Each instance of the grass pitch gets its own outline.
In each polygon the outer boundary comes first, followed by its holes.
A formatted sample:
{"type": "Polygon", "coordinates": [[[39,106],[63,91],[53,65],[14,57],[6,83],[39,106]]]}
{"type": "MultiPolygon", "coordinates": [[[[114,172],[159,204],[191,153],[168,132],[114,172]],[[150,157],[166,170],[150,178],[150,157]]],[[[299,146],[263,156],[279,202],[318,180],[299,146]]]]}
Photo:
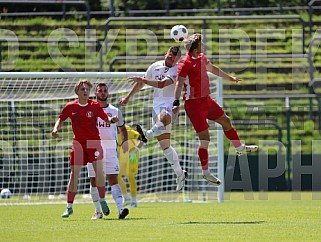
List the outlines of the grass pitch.
{"type": "Polygon", "coordinates": [[[93,204],[74,204],[74,215],[64,220],[60,216],[66,205],[18,205],[0,206],[0,226],[1,230],[0,241],[140,241],[254,241],[320,241],[321,235],[321,219],[320,212],[321,204],[320,200],[314,200],[311,193],[301,193],[301,200],[293,200],[293,193],[279,193],[267,193],[264,200],[257,192],[248,196],[244,193],[236,193],[226,194],[228,199],[223,203],[212,202],[202,203],[139,203],[139,207],[130,209],[130,215],[124,220],[119,220],[115,204],[110,204],[111,214],[103,219],[94,221],[90,220],[93,210],[93,204]]]}

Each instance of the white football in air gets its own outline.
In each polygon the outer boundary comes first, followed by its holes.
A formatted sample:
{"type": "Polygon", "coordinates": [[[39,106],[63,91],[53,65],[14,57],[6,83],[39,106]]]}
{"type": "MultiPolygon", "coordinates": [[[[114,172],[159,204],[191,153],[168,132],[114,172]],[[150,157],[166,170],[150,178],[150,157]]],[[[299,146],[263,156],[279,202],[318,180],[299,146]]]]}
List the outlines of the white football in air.
{"type": "Polygon", "coordinates": [[[183,25],[176,25],[172,27],[170,34],[172,39],[173,39],[177,42],[180,42],[187,38],[188,34],[188,32],[187,28],[183,25]]]}

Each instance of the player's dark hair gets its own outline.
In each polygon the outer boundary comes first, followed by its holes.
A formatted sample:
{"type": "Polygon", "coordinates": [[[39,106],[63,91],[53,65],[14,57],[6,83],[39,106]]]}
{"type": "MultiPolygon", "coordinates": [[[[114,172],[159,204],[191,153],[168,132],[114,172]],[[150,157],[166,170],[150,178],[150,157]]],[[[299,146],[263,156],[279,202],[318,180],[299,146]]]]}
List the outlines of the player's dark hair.
{"type": "Polygon", "coordinates": [[[202,35],[198,33],[191,35],[188,39],[183,42],[185,42],[184,45],[186,49],[187,50],[189,51],[187,52],[192,52],[193,50],[198,48],[201,43],[202,45],[202,35]]]}
{"type": "Polygon", "coordinates": [[[108,88],[106,83],[99,83],[96,85],[96,89],[95,89],[97,92],[97,88],[100,87],[104,87],[108,88]]]}
{"type": "Polygon", "coordinates": [[[179,59],[181,56],[181,51],[179,46],[173,46],[169,48],[168,52],[172,52],[173,55],[178,57],[179,59]]]}
{"type": "Polygon", "coordinates": [[[77,95],[77,93],[81,85],[85,84],[88,85],[90,89],[93,87],[92,83],[90,81],[86,80],[79,80],[75,85],[74,90],[77,95]]]}

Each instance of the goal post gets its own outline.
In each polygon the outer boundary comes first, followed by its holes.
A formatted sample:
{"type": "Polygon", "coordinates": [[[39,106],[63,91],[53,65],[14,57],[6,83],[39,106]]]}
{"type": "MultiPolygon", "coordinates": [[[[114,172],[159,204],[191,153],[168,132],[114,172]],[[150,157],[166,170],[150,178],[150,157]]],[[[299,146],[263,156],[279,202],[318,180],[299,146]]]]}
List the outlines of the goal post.
{"type": "MultiPolygon", "coordinates": [[[[1,111],[0,120],[0,189],[9,188],[14,195],[9,199],[1,199],[0,204],[12,204],[36,202],[44,203],[63,202],[70,171],[68,158],[73,137],[70,120],[66,121],[61,130],[59,139],[53,139],[50,134],[61,110],[66,103],[75,99],[74,86],[79,79],[88,79],[94,84],[102,82],[107,84],[110,94],[108,101],[122,111],[126,123],[139,123],[145,128],[150,128],[152,124],[152,88],[146,86],[125,106],[118,106],[119,100],[131,90],[132,86],[127,80],[128,76],[145,74],[140,72],[93,72],[87,73],[73,72],[69,73],[55,72],[42,73],[38,72],[1,72],[0,77],[0,107],[1,111]]],[[[203,178],[197,152],[198,138],[182,107],[179,117],[172,123],[172,136],[171,143],[178,153],[182,167],[188,171],[188,177],[182,192],[176,192],[176,176],[166,159],[156,139],[149,139],[148,143],[142,147],[137,177],[138,187],[138,202],[212,201],[224,202],[224,165],[223,132],[220,126],[212,123],[210,128],[211,140],[209,151],[209,166],[212,172],[222,180],[223,184],[218,188],[207,183],[203,178]]],[[[89,181],[85,167],[81,170],[76,200],[91,201],[87,198],[89,191],[89,181]]],[[[222,79],[210,74],[212,95],[219,104],[223,106],[222,85],[222,79]]],[[[109,185],[106,193],[110,193],[109,185]]],[[[91,97],[94,97],[92,89],[91,97]]]]}

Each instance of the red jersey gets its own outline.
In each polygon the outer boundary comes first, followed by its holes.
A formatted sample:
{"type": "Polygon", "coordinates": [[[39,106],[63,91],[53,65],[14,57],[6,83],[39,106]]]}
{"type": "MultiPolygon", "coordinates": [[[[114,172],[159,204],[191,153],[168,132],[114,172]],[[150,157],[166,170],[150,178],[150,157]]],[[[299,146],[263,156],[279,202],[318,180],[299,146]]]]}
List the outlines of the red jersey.
{"type": "Polygon", "coordinates": [[[99,117],[103,120],[107,118],[107,114],[103,110],[98,102],[89,99],[86,106],[81,106],[79,103],[78,98],[77,100],[67,103],[58,117],[63,121],[69,118],[71,119],[73,134],[74,132],[74,139],[81,143],[85,143],[88,140],[100,140],[99,132],[97,128],[97,118],[99,117]]]}
{"type": "Polygon", "coordinates": [[[193,98],[207,97],[210,93],[210,87],[209,78],[207,72],[206,67],[209,61],[202,52],[197,58],[192,57],[188,52],[179,63],[178,68],[178,76],[184,77],[184,78],[188,77],[184,84],[184,94],[183,98],[186,100],[193,98]]]}

